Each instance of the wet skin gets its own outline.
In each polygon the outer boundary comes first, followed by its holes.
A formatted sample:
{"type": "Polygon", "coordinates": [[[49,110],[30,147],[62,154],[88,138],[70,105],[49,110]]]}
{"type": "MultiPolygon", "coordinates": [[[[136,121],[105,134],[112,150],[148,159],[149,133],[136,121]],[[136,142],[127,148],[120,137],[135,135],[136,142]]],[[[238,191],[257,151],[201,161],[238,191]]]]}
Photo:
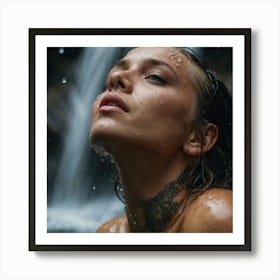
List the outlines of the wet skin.
{"type": "MultiPolygon", "coordinates": [[[[232,191],[218,188],[214,188],[207,191],[197,199],[188,204],[181,215],[166,229],[162,232],[200,233],[228,233],[232,232],[232,191]]],[[[127,218],[127,216],[122,216],[105,223],[96,231],[99,233],[129,233],[131,232],[127,218]]]]}
{"type": "Polygon", "coordinates": [[[93,113],[93,118],[91,130],[91,139],[95,142],[101,141],[106,150],[113,153],[112,148],[112,141],[116,145],[130,144],[146,150],[150,149],[151,153],[164,153],[174,154],[183,143],[189,132],[188,128],[190,127],[194,118],[194,94],[190,81],[182,67],[175,66],[183,63],[187,64],[187,59],[182,55],[176,59],[180,61],[175,64],[169,56],[169,49],[140,48],[133,50],[110,71],[107,81],[108,88],[98,99],[94,104],[93,113]],[[112,105],[111,112],[108,107],[104,107],[98,108],[104,96],[114,96],[116,95],[123,100],[127,108],[127,112],[122,111],[112,105]]]}
{"type": "MultiPolygon", "coordinates": [[[[177,178],[182,171],[201,151],[201,147],[197,140],[194,128],[195,116],[195,94],[188,72],[189,62],[187,58],[176,50],[171,48],[138,48],[129,52],[126,57],[114,66],[108,75],[106,91],[99,96],[93,106],[90,135],[91,143],[100,145],[113,157],[117,164],[125,193],[129,215],[110,221],[100,228],[97,232],[121,232],[140,231],[150,231],[145,226],[148,215],[152,217],[156,213],[143,214],[143,201],[148,202],[162,191],[166,185],[177,178]]],[[[170,199],[169,203],[176,203],[176,211],[163,231],[168,232],[231,232],[232,216],[231,191],[216,189],[209,190],[194,201],[189,200],[186,188],[179,188],[175,190],[176,196],[170,199]]],[[[217,138],[217,134],[213,128],[209,135],[211,142],[208,148],[211,149],[217,138]]]]}

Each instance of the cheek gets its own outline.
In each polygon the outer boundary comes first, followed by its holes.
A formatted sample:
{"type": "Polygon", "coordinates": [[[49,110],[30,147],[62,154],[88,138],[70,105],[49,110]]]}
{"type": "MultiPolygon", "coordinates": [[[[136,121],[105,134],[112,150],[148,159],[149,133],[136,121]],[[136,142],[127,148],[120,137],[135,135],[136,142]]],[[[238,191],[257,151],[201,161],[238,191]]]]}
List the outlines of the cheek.
{"type": "Polygon", "coordinates": [[[96,116],[98,112],[97,113],[99,106],[100,100],[102,96],[103,95],[99,95],[96,99],[92,105],[91,112],[91,122],[93,122],[95,117],[96,116]]]}
{"type": "Polygon", "coordinates": [[[93,131],[95,128],[97,123],[98,113],[99,104],[101,96],[98,96],[97,98],[92,105],[91,111],[91,115],[90,132],[90,136],[92,135],[93,131]]]}
{"type": "Polygon", "coordinates": [[[96,110],[98,106],[103,95],[101,93],[100,96],[99,94],[93,103],[92,108],[93,109],[95,109],[96,110]]]}
{"type": "Polygon", "coordinates": [[[192,102],[186,100],[182,98],[170,98],[170,96],[159,96],[152,96],[146,100],[144,106],[145,110],[142,114],[148,116],[158,122],[167,124],[167,123],[175,125],[181,124],[183,126],[187,124],[192,120],[193,116],[193,109],[192,102]]]}
{"type": "Polygon", "coordinates": [[[166,139],[166,141],[174,141],[175,138],[180,139],[184,136],[190,125],[192,121],[192,111],[191,106],[188,106],[185,101],[180,98],[172,98],[161,95],[159,96],[151,96],[143,101],[142,100],[143,110],[138,112],[142,115],[138,117],[141,122],[141,127],[155,136],[161,137],[166,139]]]}

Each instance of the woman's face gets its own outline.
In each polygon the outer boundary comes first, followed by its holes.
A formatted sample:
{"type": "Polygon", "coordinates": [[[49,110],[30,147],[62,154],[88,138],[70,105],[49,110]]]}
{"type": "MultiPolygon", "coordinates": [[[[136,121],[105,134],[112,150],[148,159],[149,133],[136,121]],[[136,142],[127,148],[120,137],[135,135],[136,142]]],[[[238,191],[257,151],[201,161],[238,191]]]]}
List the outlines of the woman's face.
{"type": "Polygon", "coordinates": [[[187,69],[189,65],[188,59],[176,49],[170,48],[136,48],[131,51],[113,67],[108,76],[107,81],[107,89],[98,97],[93,106],[92,113],[92,120],[90,132],[90,139],[92,144],[102,144],[107,151],[112,153],[112,149],[119,146],[124,147],[130,146],[139,149],[147,149],[151,151],[171,154],[181,149],[190,132],[194,118],[195,112],[195,99],[193,90],[190,79],[187,73],[187,69]]]}

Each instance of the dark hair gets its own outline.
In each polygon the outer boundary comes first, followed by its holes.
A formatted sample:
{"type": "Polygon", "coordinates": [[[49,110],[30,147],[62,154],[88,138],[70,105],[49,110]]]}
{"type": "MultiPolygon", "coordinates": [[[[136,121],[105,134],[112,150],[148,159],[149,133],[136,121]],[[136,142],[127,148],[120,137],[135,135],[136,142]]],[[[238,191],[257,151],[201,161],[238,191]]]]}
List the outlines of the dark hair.
{"type": "MultiPolygon", "coordinates": [[[[190,63],[187,70],[192,82],[192,85],[196,93],[196,114],[195,125],[197,130],[201,136],[201,142],[204,127],[209,123],[213,123],[218,127],[219,133],[217,142],[211,150],[205,154],[201,153],[199,157],[194,159],[191,165],[186,168],[180,176],[186,178],[185,185],[191,197],[195,198],[203,192],[211,188],[217,188],[232,189],[232,98],[224,84],[218,77],[214,71],[210,70],[204,61],[192,49],[186,48],[175,48],[187,57],[190,63]]],[[[125,202],[119,176],[117,175],[115,179],[114,188],[116,194],[121,201],[125,202]]]]}
{"type": "Polygon", "coordinates": [[[187,56],[190,63],[188,70],[196,93],[196,127],[201,135],[204,127],[209,123],[213,123],[218,127],[219,133],[218,139],[216,144],[208,153],[200,155],[187,170],[189,174],[189,179],[186,184],[187,189],[193,194],[199,194],[208,189],[215,187],[228,189],[232,189],[232,98],[222,81],[217,77],[216,73],[208,69],[205,62],[193,51],[187,48],[178,48],[180,52],[187,56]]]}

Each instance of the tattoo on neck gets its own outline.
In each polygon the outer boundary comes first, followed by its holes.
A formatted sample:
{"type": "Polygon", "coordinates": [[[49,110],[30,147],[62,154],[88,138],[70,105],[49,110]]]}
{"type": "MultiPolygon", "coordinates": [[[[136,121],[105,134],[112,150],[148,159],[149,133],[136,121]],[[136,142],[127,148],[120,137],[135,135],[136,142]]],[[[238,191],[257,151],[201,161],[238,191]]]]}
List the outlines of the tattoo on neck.
{"type": "Polygon", "coordinates": [[[164,187],[157,195],[147,201],[142,201],[141,204],[143,208],[143,214],[145,222],[144,229],[145,231],[154,232],[162,232],[168,225],[171,221],[173,217],[176,213],[180,205],[179,202],[174,200],[178,193],[182,185],[186,180],[188,173],[188,169],[186,168],[175,181],[171,182],[164,187]]]}
{"type": "Polygon", "coordinates": [[[174,200],[179,191],[177,186],[171,185],[173,184],[169,184],[154,197],[147,201],[142,202],[143,209],[143,213],[145,221],[144,229],[151,232],[162,232],[167,226],[176,212],[179,206],[178,202],[174,200]]]}

